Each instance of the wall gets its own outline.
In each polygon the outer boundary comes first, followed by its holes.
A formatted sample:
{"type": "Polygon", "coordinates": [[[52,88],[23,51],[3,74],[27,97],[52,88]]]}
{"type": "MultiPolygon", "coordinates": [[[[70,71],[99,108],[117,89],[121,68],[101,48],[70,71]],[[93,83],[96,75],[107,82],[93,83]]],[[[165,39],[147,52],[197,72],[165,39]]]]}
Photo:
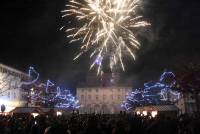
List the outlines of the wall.
{"type": "Polygon", "coordinates": [[[80,113],[107,113],[105,114],[109,113],[110,114],[119,113],[121,109],[122,111],[121,104],[123,100],[125,100],[127,93],[131,91],[131,87],[118,87],[112,86],[114,87],[93,87],[77,88],[77,100],[78,98],[82,107],[80,109],[80,113]]]}
{"type": "Polygon", "coordinates": [[[23,98],[23,92],[21,86],[22,76],[23,78],[22,73],[19,74],[18,72],[14,73],[10,73],[10,68],[9,66],[9,70],[5,70],[8,69],[4,67],[3,69],[1,66],[0,75],[0,107],[3,103],[6,107],[5,113],[6,112],[8,112],[12,110],[16,107],[25,106],[26,102],[23,98]],[[18,74],[20,75],[17,75],[18,74]]]}

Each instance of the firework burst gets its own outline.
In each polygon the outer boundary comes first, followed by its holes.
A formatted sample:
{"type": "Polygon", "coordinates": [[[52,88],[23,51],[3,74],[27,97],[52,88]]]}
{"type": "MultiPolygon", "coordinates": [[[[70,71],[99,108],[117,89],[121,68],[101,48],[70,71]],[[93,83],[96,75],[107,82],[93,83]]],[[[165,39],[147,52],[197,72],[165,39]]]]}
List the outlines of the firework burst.
{"type": "Polygon", "coordinates": [[[142,16],[138,16],[136,13],[136,9],[140,1],[141,0],[79,0],[81,1],[75,0],[71,0],[66,6],[66,10],[62,10],[63,16],[61,17],[66,17],[73,16],[79,22],[79,26],[68,28],[63,27],[60,29],[64,29],[67,34],[67,37],[71,39],[70,43],[78,41],[82,43],[79,54],[73,59],[75,60],[81,56],[84,53],[90,50],[92,50],[90,57],[92,59],[92,63],[90,69],[96,66],[98,75],[102,69],[102,62],[105,58],[109,59],[109,64],[112,71],[115,66],[120,65],[123,70],[125,69],[123,62],[124,57],[130,56],[135,60],[135,52],[140,48],[140,44],[136,37],[135,32],[138,28],[143,27],[150,25],[150,24],[142,20],[142,16]]]}

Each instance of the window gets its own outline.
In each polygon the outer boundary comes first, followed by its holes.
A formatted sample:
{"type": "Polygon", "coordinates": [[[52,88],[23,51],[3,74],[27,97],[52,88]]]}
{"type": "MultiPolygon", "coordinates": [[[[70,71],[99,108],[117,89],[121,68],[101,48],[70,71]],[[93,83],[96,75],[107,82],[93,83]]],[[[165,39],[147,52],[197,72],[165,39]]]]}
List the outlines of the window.
{"type": "Polygon", "coordinates": [[[98,95],[96,95],[96,100],[98,100],[98,95]]]}
{"type": "Polygon", "coordinates": [[[110,97],[113,101],[113,95],[110,95],[110,97]]]}
{"type": "Polygon", "coordinates": [[[106,95],[103,95],[103,100],[107,99],[106,98],[106,95]]]}
{"type": "Polygon", "coordinates": [[[14,91],[13,97],[14,95],[14,99],[16,99],[16,93],[14,91]]]}
{"type": "Polygon", "coordinates": [[[118,89],[118,92],[120,92],[120,89],[118,89]]]}
{"type": "Polygon", "coordinates": [[[96,92],[98,92],[98,89],[96,89],[96,92]]]}
{"type": "Polygon", "coordinates": [[[88,99],[91,100],[91,95],[88,95],[88,99]]]}
{"type": "Polygon", "coordinates": [[[84,98],[84,95],[81,95],[81,100],[85,99],[84,98]]]}
{"type": "Polygon", "coordinates": [[[118,95],[118,99],[120,99],[120,95],[118,95]]]}
{"type": "Polygon", "coordinates": [[[8,92],[8,98],[10,98],[10,92],[8,92]]]}

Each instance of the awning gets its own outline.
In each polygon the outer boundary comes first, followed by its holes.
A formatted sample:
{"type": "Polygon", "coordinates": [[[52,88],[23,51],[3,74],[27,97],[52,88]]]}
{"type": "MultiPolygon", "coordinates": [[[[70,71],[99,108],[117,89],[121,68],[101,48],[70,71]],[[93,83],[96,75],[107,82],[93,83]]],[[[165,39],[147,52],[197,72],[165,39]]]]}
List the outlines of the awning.
{"type": "Polygon", "coordinates": [[[174,105],[159,105],[155,106],[150,106],[138,107],[134,110],[135,112],[140,111],[166,111],[164,112],[169,111],[178,111],[179,110],[178,107],[177,107],[174,105]]]}

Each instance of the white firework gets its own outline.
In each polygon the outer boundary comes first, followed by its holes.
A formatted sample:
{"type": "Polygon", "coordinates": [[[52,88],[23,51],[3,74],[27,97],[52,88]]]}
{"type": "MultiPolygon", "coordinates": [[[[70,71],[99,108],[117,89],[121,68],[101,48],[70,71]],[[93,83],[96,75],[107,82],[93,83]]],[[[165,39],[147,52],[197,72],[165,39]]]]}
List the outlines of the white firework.
{"type": "MultiPolygon", "coordinates": [[[[97,65],[98,75],[102,68],[102,62],[105,58],[109,58],[111,71],[115,65],[120,65],[124,71],[125,69],[123,62],[123,58],[130,56],[135,60],[135,53],[140,47],[140,43],[136,38],[135,34],[138,28],[143,27],[150,25],[148,22],[142,20],[142,16],[137,16],[136,9],[140,1],[141,0],[71,0],[66,6],[66,10],[62,10],[63,16],[61,17],[67,17],[71,16],[75,18],[79,23],[79,25],[65,30],[67,37],[71,39],[70,43],[77,41],[81,41],[82,45],[81,45],[79,54],[73,59],[75,60],[81,56],[81,55],[89,50],[93,50],[89,57],[93,60],[90,68],[91,69],[97,65]]],[[[65,28],[64,26],[61,29],[65,28]]]]}

